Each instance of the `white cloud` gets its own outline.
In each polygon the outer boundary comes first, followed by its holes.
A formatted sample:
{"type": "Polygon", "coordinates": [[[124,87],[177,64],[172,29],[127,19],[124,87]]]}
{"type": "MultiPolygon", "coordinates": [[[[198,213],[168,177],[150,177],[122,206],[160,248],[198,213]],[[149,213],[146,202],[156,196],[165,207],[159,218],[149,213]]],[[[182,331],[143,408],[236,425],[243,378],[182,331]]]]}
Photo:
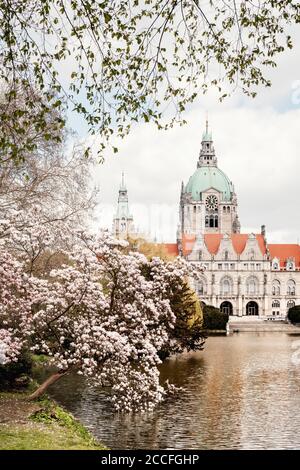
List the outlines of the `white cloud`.
{"type": "MultiPolygon", "coordinates": [[[[219,167],[224,171],[234,183],[239,203],[239,212],[243,231],[254,230],[259,232],[261,224],[266,224],[269,241],[285,241],[296,242],[300,232],[299,204],[300,188],[299,184],[300,166],[299,150],[300,146],[299,124],[300,120],[300,109],[289,110],[283,113],[275,110],[270,107],[254,108],[224,106],[220,104],[210,115],[210,120],[219,167]]],[[[115,205],[122,171],[125,172],[131,207],[137,225],[144,230],[149,230],[161,240],[175,241],[178,216],[178,206],[181,181],[187,182],[189,177],[195,171],[205,119],[203,111],[195,109],[187,115],[189,124],[166,132],[159,132],[150,125],[141,125],[136,127],[122,145],[119,154],[107,158],[104,164],[96,168],[95,181],[100,186],[101,196],[101,203],[115,205]]],[[[106,217],[99,217],[99,225],[111,226],[113,213],[106,210],[106,217]]]]}
{"type": "Polygon", "coordinates": [[[300,191],[299,177],[300,173],[300,124],[300,80],[299,67],[300,41],[297,27],[295,38],[295,50],[284,52],[280,57],[277,68],[268,72],[273,84],[271,88],[261,89],[256,99],[250,99],[238,92],[225,102],[220,104],[214,93],[200,98],[185,115],[188,125],[175,128],[167,132],[157,131],[155,127],[148,124],[138,125],[120,145],[118,154],[108,156],[104,164],[95,168],[95,183],[100,186],[101,196],[101,204],[98,210],[98,226],[111,227],[122,171],[124,171],[129,194],[129,198],[136,225],[143,231],[149,232],[159,240],[172,241],[176,240],[176,231],[181,181],[186,183],[196,168],[205,118],[205,110],[209,109],[209,119],[212,130],[219,166],[234,183],[238,198],[240,218],[243,232],[259,231],[262,224],[267,225],[267,237],[270,242],[287,242],[296,243],[300,233],[299,201],[300,191]]]}

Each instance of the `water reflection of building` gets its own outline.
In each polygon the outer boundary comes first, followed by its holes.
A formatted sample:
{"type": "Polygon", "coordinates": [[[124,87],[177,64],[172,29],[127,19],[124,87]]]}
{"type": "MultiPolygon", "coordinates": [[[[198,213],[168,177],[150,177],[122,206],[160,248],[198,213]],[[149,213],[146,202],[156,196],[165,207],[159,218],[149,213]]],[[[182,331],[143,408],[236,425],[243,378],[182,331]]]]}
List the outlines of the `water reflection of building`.
{"type": "Polygon", "coordinates": [[[238,202],[233,184],[223,171],[219,169],[211,133],[206,122],[206,129],[203,134],[200,152],[196,170],[186,185],[182,184],[180,202],[180,220],[177,239],[177,244],[167,244],[166,246],[170,253],[182,255],[188,260],[205,266],[206,270],[195,286],[199,295],[204,302],[219,307],[228,314],[270,316],[274,319],[284,317],[290,307],[300,303],[300,244],[268,244],[264,225],[259,233],[241,233],[241,227],[238,215],[238,202]]]}

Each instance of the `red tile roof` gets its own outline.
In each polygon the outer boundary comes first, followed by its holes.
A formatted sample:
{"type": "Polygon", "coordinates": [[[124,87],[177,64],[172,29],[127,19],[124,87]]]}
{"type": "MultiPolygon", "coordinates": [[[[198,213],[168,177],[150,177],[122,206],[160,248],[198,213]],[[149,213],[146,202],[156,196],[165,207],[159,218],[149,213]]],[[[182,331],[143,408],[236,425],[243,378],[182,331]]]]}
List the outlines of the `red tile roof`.
{"type": "MultiPolygon", "coordinates": [[[[224,234],[205,234],[204,237],[205,244],[208,250],[212,254],[217,254],[223,235],[224,234]]],[[[244,250],[249,236],[248,234],[230,234],[232,242],[233,248],[237,254],[241,254],[244,250]]],[[[185,235],[183,239],[183,254],[186,255],[191,253],[196,238],[195,235],[185,235]]],[[[266,254],[266,249],[263,236],[260,234],[256,234],[256,238],[258,242],[262,254],[266,254]]]]}
{"type": "Polygon", "coordinates": [[[178,253],[178,248],[177,243],[165,243],[163,245],[169,255],[171,255],[178,256],[179,252],[178,253]]]}
{"type": "Polygon", "coordinates": [[[196,239],[196,236],[194,235],[184,235],[182,241],[182,251],[184,256],[185,256],[191,253],[192,250],[196,239]]]}
{"type": "Polygon", "coordinates": [[[300,267],[300,245],[296,244],[268,244],[268,246],[272,260],[275,257],[280,259],[280,266],[285,268],[285,264],[288,258],[294,258],[295,260],[296,267],[300,267]]]}
{"type": "Polygon", "coordinates": [[[264,236],[260,234],[256,234],[256,237],[258,241],[259,246],[261,250],[262,254],[266,254],[266,245],[265,241],[264,236]]]}
{"type": "Polygon", "coordinates": [[[231,237],[233,248],[237,254],[241,254],[244,250],[249,236],[248,234],[231,234],[231,237]]]}
{"type": "Polygon", "coordinates": [[[205,234],[204,236],[204,240],[207,248],[210,253],[212,254],[216,254],[218,251],[220,244],[221,240],[223,237],[223,235],[221,234],[205,234]]]}
{"type": "MultiPolygon", "coordinates": [[[[244,250],[249,236],[249,234],[231,234],[232,243],[235,251],[237,254],[241,254],[244,250]]],[[[259,234],[255,234],[259,247],[263,255],[266,253],[266,248],[263,235],[259,234]]]]}
{"type": "MultiPolygon", "coordinates": [[[[280,266],[284,268],[288,258],[294,258],[296,266],[300,268],[300,245],[296,244],[268,244],[269,251],[272,259],[276,257],[280,259],[280,266]]],[[[223,234],[205,234],[203,239],[208,250],[211,254],[217,254],[223,235],[223,234]]],[[[249,234],[230,234],[230,236],[234,250],[237,254],[241,254],[244,250],[249,236],[249,234]]],[[[192,252],[196,238],[196,235],[184,235],[182,242],[183,255],[186,256],[192,252]]],[[[166,243],[164,245],[168,254],[176,256],[178,255],[178,248],[176,243],[166,243]]],[[[255,234],[256,238],[262,254],[266,254],[266,248],[264,238],[262,234],[255,234]]]]}

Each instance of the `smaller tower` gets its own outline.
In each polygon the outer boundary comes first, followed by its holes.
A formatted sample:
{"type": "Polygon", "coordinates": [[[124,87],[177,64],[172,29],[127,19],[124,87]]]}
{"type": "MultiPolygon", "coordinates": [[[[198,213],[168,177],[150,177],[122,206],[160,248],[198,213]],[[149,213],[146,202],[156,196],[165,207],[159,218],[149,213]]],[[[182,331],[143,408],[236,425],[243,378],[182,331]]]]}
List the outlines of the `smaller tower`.
{"type": "Polygon", "coordinates": [[[203,167],[206,166],[217,166],[217,158],[215,154],[215,151],[212,138],[212,134],[209,130],[208,125],[208,119],[206,119],[206,125],[205,132],[203,132],[200,152],[199,159],[197,164],[197,168],[203,167]]]}
{"type": "Polygon", "coordinates": [[[120,238],[124,239],[128,237],[132,233],[134,233],[133,218],[129,211],[128,198],[128,194],[126,186],[124,180],[124,173],[122,173],[122,181],[119,190],[117,210],[113,220],[113,233],[116,238],[120,238]]]}

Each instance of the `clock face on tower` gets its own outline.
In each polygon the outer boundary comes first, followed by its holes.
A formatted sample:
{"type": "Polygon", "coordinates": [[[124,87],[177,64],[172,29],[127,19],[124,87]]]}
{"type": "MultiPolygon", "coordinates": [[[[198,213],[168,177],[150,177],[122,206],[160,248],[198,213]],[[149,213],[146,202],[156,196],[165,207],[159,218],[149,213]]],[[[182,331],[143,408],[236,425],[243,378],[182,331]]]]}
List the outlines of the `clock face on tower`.
{"type": "Polygon", "coordinates": [[[216,195],[210,194],[212,195],[208,195],[205,202],[206,209],[210,211],[214,211],[217,210],[218,206],[218,199],[216,195]]]}

